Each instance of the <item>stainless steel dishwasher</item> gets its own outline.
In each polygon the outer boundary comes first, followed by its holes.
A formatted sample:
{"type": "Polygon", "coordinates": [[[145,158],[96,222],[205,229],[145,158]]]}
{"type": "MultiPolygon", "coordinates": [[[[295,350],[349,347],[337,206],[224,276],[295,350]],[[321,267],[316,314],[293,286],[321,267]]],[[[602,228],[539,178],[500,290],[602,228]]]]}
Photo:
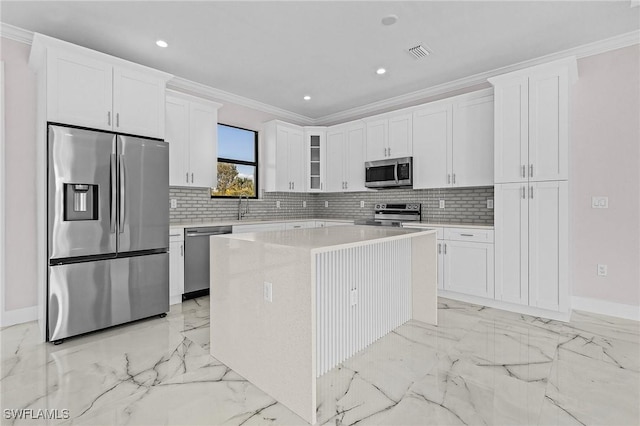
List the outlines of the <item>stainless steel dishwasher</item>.
{"type": "Polygon", "coordinates": [[[215,235],[228,234],[232,232],[232,226],[215,226],[209,227],[186,228],[185,230],[184,289],[183,300],[209,294],[210,282],[210,252],[209,237],[215,235]]]}

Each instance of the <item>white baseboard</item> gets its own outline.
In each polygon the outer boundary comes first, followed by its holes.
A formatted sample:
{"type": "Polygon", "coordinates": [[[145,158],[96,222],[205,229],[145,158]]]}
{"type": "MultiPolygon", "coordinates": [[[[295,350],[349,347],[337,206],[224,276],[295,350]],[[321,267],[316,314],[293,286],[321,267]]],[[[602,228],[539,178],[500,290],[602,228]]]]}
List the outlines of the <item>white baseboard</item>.
{"type": "Polygon", "coordinates": [[[571,299],[571,305],[573,310],[578,310],[615,317],[633,320],[640,321],[640,306],[629,305],[607,301],[595,299],[573,296],[571,299]]]}
{"type": "Polygon", "coordinates": [[[4,327],[38,320],[38,311],[37,306],[28,307],[14,310],[0,312],[0,327],[4,327]]]}

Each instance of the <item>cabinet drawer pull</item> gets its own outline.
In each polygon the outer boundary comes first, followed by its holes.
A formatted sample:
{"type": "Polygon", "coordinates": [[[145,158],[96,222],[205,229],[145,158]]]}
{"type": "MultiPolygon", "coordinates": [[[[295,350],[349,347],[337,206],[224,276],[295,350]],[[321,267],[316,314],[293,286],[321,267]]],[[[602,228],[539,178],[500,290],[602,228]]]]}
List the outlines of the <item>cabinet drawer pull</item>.
{"type": "Polygon", "coordinates": [[[533,167],[534,167],[532,163],[529,168],[530,170],[530,176],[532,179],[534,174],[533,169],[534,171],[533,167]]]}
{"type": "Polygon", "coordinates": [[[529,191],[530,193],[530,198],[533,199],[534,197],[533,186],[531,186],[529,191]]]}
{"type": "Polygon", "coordinates": [[[459,235],[463,236],[468,237],[472,237],[475,235],[473,234],[462,233],[459,235]]]}
{"type": "Polygon", "coordinates": [[[526,190],[524,185],[521,189],[522,189],[522,199],[525,199],[526,197],[526,190]]]}

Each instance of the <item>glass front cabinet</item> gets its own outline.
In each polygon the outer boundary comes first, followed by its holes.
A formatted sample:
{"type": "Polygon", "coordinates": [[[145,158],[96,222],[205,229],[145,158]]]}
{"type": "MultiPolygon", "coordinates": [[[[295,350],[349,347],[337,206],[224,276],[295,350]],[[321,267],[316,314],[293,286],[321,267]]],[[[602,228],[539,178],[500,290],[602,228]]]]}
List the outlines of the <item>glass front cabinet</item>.
{"type": "Polygon", "coordinates": [[[320,192],[325,190],[325,146],[326,128],[307,127],[305,130],[305,139],[307,155],[307,187],[309,192],[320,192]]]}

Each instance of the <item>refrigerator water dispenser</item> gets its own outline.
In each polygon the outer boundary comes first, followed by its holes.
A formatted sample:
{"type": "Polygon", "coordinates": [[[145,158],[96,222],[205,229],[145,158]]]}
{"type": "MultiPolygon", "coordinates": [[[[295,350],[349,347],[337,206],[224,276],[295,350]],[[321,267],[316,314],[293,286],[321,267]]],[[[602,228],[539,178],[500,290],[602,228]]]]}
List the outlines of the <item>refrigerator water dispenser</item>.
{"type": "Polygon", "coordinates": [[[99,208],[98,203],[98,185],[92,184],[70,184],[64,183],[64,221],[98,220],[98,212],[99,208]]]}

